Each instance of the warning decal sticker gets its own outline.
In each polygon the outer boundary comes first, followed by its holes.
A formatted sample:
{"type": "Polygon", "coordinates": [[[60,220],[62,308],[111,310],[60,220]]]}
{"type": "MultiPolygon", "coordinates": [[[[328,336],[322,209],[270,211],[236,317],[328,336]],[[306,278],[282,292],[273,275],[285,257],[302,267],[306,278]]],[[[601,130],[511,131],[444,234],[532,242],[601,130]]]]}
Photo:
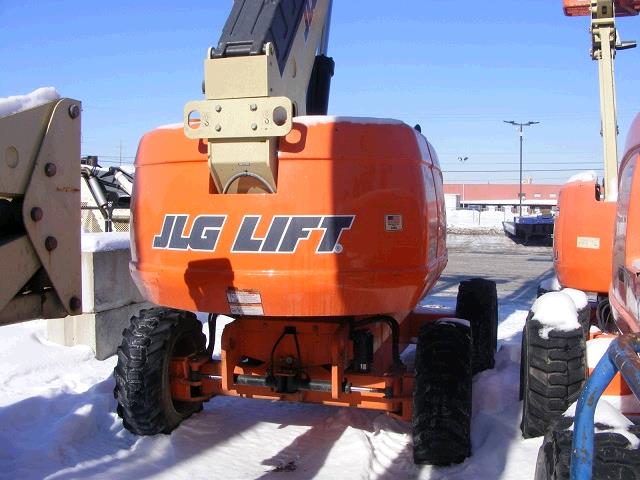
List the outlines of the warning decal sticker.
{"type": "Polygon", "coordinates": [[[260,292],[256,290],[244,290],[231,287],[227,289],[227,298],[229,305],[231,314],[236,315],[264,315],[260,292]]]}
{"type": "Polygon", "coordinates": [[[386,214],[385,217],[385,231],[401,231],[403,227],[402,215],[396,214],[386,214]]]}
{"type": "Polygon", "coordinates": [[[587,249],[600,249],[600,238],[596,237],[585,237],[577,236],[577,247],[587,249]]]}

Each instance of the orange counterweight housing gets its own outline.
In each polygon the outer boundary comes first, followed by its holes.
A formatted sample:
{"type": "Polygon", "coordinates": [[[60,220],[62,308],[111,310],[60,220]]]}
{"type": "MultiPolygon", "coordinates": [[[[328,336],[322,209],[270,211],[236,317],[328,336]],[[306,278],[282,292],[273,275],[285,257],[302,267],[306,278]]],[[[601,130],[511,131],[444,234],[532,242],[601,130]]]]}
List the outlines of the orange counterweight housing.
{"type": "Polygon", "coordinates": [[[157,129],[142,137],[137,156],[132,213],[133,220],[131,269],[134,280],[148,300],[163,306],[221,314],[311,317],[409,313],[436,281],[447,263],[446,226],[441,172],[435,151],[422,135],[402,122],[324,117],[298,117],[291,132],[279,141],[277,193],[219,194],[209,174],[206,142],[186,139],[182,128],[157,129]]]}
{"type": "Polygon", "coordinates": [[[589,292],[604,293],[608,292],[611,279],[611,263],[613,248],[613,232],[616,206],[616,202],[605,202],[597,199],[598,193],[596,180],[569,182],[561,188],[558,201],[559,213],[555,221],[553,250],[554,256],[554,267],[561,286],[589,292]]]}
{"type": "Polygon", "coordinates": [[[624,333],[635,332],[640,332],[640,169],[638,165],[640,154],[640,114],[634,121],[627,139],[624,156],[619,171],[619,191],[615,224],[615,232],[613,256],[613,272],[610,293],[609,297],[618,326],[624,333]]]}
{"type": "MultiPolygon", "coordinates": [[[[563,9],[566,16],[591,16],[591,0],[563,0],[563,9]]],[[[640,0],[616,0],[614,1],[616,12],[616,16],[630,16],[637,15],[640,11],[640,0]]]]}

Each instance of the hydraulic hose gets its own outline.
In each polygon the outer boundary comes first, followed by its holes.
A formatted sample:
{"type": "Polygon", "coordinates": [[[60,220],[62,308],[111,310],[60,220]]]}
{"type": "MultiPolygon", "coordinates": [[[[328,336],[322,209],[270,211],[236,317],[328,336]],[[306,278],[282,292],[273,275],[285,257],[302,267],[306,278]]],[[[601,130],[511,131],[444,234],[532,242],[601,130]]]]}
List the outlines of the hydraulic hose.
{"type": "Polygon", "coordinates": [[[570,472],[571,480],[581,480],[591,478],[594,454],[594,417],[597,404],[600,397],[618,370],[636,397],[640,399],[640,358],[638,354],[640,350],[640,336],[633,334],[618,337],[612,341],[606,353],[600,360],[584,387],[578,401],[574,423],[574,431],[570,472]]]}

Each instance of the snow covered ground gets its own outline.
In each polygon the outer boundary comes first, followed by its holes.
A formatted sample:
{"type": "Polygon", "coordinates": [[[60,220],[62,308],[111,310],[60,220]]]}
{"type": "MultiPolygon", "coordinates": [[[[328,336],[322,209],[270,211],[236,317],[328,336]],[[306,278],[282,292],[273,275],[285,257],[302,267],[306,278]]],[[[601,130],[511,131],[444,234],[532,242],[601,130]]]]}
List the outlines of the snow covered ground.
{"type": "MultiPolygon", "coordinates": [[[[62,347],[46,340],[46,321],[38,321],[0,328],[0,367],[5,373],[0,382],[0,478],[40,479],[103,478],[169,478],[173,479],[222,478],[236,479],[277,478],[297,479],[318,478],[519,479],[533,477],[537,452],[542,438],[522,440],[519,429],[521,405],[518,399],[520,336],[529,305],[520,301],[502,301],[500,307],[499,346],[495,368],[475,376],[472,432],[473,456],[461,465],[446,468],[416,467],[412,461],[410,425],[378,413],[353,409],[219,397],[205,404],[204,411],[188,420],[170,436],[138,438],[125,430],[115,412],[112,371],[117,359],[95,360],[89,347],[62,347]]],[[[503,236],[455,236],[450,236],[452,250],[504,251],[511,242],[503,236]]],[[[424,299],[420,305],[455,306],[455,292],[440,290],[438,295],[424,299]]],[[[102,236],[84,235],[82,247],[103,248],[102,236]]],[[[408,350],[403,358],[411,360],[412,352],[408,350]]],[[[126,242],[126,238],[114,237],[113,241],[126,242]]],[[[218,336],[223,325],[219,323],[218,336]]]]}
{"type": "MultiPolygon", "coordinates": [[[[204,411],[188,420],[170,436],[137,438],[125,430],[116,414],[111,373],[116,360],[97,361],[88,347],[61,347],[45,340],[46,323],[39,321],[0,328],[0,367],[4,373],[0,385],[0,478],[42,479],[103,478],[169,478],[173,479],[224,478],[234,479],[279,478],[295,479],[324,478],[515,479],[532,478],[541,438],[522,440],[519,429],[521,404],[518,400],[520,334],[526,315],[527,305],[507,303],[501,305],[500,342],[495,369],[478,374],[474,381],[473,456],[461,465],[445,468],[417,467],[412,464],[410,426],[378,413],[352,409],[218,397],[205,404],[204,411]]],[[[440,295],[436,299],[427,298],[422,303],[454,304],[456,298],[440,295]]]]}

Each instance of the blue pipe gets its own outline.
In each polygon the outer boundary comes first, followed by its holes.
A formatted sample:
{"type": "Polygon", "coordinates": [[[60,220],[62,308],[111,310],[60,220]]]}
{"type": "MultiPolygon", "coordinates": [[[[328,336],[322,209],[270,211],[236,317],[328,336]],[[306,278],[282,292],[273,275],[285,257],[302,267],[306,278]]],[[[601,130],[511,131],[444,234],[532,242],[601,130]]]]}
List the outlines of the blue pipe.
{"type": "Polygon", "coordinates": [[[572,453],[570,473],[571,480],[591,480],[594,443],[594,416],[597,403],[601,395],[613,378],[617,370],[607,351],[600,360],[583,389],[578,400],[574,425],[574,433],[572,445],[572,453]]]}
{"type": "Polygon", "coordinates": [[[635,395],[640,399],[640,359],[637,354],[640,350],[640,335],[634,334],[619,337],[613,340],[606,353],[600,360],[587,382],[580,395],[577,406],[574,427],[570,476],[571,480],[591,480],[594,454],[594,416],[598,400],[615,375],[618,369],[635,395]]]}

